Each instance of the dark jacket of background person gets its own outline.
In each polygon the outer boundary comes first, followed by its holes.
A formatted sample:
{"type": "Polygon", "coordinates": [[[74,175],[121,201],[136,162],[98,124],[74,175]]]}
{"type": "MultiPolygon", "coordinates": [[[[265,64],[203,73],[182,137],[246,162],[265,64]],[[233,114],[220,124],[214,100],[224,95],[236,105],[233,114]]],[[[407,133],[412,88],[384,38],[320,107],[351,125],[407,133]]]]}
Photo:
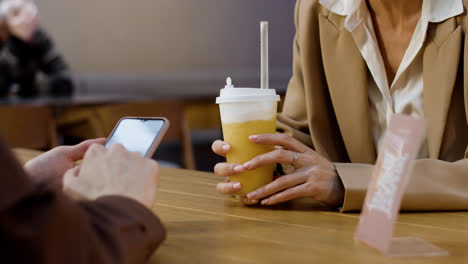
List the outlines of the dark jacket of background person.
{"type": "Polygon", "coordinates": [[[44,31],[39,30],[35,33],[31,42],[27,43],[14,36],[10,36],[5,43],[0,43],[0,96],[7,96],[11,89],[12,85],[16,84],[18,88],[17,95],[23,97],[38,96],[37,75],[40,71],[48,77],[47,87],[48,85],[48,93],[53,96],[68,96],[72,94],[74,89],[69,67],[61,55],[54,46],[53,42],[44,31]]]}
{"type": "Polygon", "coordinates": [[[165,237],[165,231],[160,221],[148,210],[137,202],[126,198],[115,196],[103,197],[93,202],[76,202],[71,200],[60,191],[55,189],[46,183],[37,184],[28,176],[9,150],[4,142],[0,139],[0,247],[1,263],[51,263],[98,263],[102,264],[111,263],[142,263],[146,261],[165,237]]]}

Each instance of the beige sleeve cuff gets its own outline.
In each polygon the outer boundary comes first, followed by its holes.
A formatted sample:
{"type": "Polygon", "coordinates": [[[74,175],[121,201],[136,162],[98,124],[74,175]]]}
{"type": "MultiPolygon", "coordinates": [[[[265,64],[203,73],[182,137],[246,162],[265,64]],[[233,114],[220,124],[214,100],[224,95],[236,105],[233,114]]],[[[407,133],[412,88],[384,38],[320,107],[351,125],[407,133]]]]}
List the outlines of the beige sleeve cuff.
{"type": "MultiPolygon", "coordinates": [[[[467,210],[468,206],[468,159],[461,160],[454,163],[431,159],[422,159],[415,162],[413,171],[404,195],[401,206],[401,211],[426,211],[467,210]]],[[[341,179],[345,189],[345,194],[342,212],[356,211],[361,210],[365,197],[368,186],[372,176],[374,166],[366,164],[336,163],[335,165],[337,172],[341,179]]]]}
{"type": "Polygon", "coordinates": [[[360,211],[364,202],[365,197],[369,182],[370,182],[374,166],[367,164],[345,163],[334,163],[338,174],[341,179],[345,189],[344,202],[340,212],[360,211]]]}

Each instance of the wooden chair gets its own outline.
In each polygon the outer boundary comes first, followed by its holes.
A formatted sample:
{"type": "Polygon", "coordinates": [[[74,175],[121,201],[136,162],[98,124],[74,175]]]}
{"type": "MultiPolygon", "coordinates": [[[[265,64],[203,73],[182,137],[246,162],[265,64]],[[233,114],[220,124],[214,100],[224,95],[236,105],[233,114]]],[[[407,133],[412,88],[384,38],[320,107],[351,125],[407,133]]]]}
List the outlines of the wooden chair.
{"type": "Polygon", "coordinates": [[[185,114],[183,101],[175,100],[169,100],[167,101],[151,101],[135,103],[114,104],[83,109],[79,109],[76,111],[70,111],[60,118],[61,131],[68,135],[85,138],[107,137],[120,119],[126,116],[161,117],[166,117],[170,122],[170,127],[162,142],[179,141],[181,145],[181,149],[183,166],[187,169],[195,169],[195,164],[189,126],[185,114]]]}
{"type": "Polygon", "coordinates": [[[57,142],[57,136],[54,118],[52,112],[48,107],[32,106],[5,106],[0,108],[0,132],[5,139],[12,148],[24,148],[40,150],[47,150],[56,146],[57,142]]]}
{"type": "Polygon", "coordinates": [[[221,129],[221,121],[220,117],[219,106],[211,99],[209,100],[199,100],[193,101],[185,105],[185,110],[190,127],[191,131],[198,130],[217,129],[221,129]]]}

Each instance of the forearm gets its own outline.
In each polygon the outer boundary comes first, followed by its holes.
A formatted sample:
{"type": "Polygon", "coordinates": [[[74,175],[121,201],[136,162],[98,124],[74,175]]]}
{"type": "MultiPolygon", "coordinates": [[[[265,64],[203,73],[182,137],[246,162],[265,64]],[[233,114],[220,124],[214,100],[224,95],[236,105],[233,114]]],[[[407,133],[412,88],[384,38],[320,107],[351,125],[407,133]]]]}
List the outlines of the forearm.
{"type": "Polygon", "coordinates": [[[149,210],[137,201],[128,198],[117,196],[107,196],[99,199],[93,202],[83,203],[81,205],[86,211],[91,223],[93,233],[95,234],[96,244],[105,246],[103,253],[96,252],[103,255],[103,259],[107,259],[110,254],[113,258],[113,250],[117,249],[118,258],[108,263],[143,263],[147,261],[166,237],[166,232],[164,227],[160,220],[149,210]]]}
{"type": "MultiPolygon", "coordinates": [[[[468,209],[468,159],[461,160],[452,163],[434,159],[422,159],[415,162],[412,174],[404,195],[401,207],[401,210],[412,211],[464,210],[468,209]]],[[[371,179],[374,166],[365,164],[337,163],[335,165],[338,173],[340,176],[345,188],[345,196],[342,211],[356,211],[361,209],[364,201],[368,185],[371,179]]]]}
{"type": "Polygon", "coordinates": [[[72,259],[74,263],[143,263],[164,238],[165,232],[161,223],[149,210],[135,201],[120,197],[104,197],[95,201],[79,203],[73,201],[47,183],[38,184],[33,182],[26,173],[0,138],[0,161],[2,169],[0,191],[0,245],[5,263],[69,263],[72,259]]]}
{"type": "Polygon", "coordinates": [[[3,256],[7,263],[66,263],[72,260],[77,263],[145,263],[165,236],[164,228],[158,219],[149,211],[135,201],[119,197],[105,197],[93,202],[75,203],[63,195],[46,189],[24,197],[12,206],[0,212],[0,231],[2,235],[0,240],[4,250],[9,253],[3,256]]]}

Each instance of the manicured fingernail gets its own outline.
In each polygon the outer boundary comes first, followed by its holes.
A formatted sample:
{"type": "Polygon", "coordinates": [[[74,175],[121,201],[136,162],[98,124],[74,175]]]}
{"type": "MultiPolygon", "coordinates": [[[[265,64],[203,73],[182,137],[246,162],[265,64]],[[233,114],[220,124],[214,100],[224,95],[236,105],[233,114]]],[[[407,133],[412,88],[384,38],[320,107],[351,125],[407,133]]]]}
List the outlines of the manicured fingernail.
{"type": "Polygon", "coordinates": [[[239,173],[240,172],[244,171],[243,170],[243,166],[239,165],[235,167],[234,166],[234,171],[239,173]]]}
{"type": "Polygon", "coordinates": [[[225,151],[229,151],[231,147],[229,146],[231,145],[226,145],[228,144],[224,145],[223,144],[222,149],[225,151]]]}
{"type": "Polygon", "coordinates": [[[254,200],[256,198],[257,194],[258,193],[254,191],[254,192],[249,193],[247,196],[248,199],[254,200]]]}
{"type": "Polygon", "coordinates": [[[261,204],[264,205],[269,205],[269,200],[268,199],[266,200],[262,200],[261,204]]]}
{"type": "Polygon", "coordinates": [[[245,169],[250,169],[251,163],[252,162],[248,162],[244,164],[243,167],[245,169]]]}
{"type": "Polygon", "coordinates": [[[241,185],[240,183],[234,183],[233,186],[234,190],[239,191],[240,191],[242,186],[241,185]]]}
{"type": "Polygon", "coordinates": [[[258,140],[258,136],[256,135],[252,135],[248,137],[250,138],[249,139],[254,142],[258,140]]]}

